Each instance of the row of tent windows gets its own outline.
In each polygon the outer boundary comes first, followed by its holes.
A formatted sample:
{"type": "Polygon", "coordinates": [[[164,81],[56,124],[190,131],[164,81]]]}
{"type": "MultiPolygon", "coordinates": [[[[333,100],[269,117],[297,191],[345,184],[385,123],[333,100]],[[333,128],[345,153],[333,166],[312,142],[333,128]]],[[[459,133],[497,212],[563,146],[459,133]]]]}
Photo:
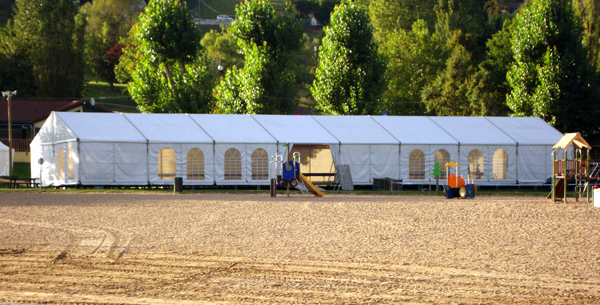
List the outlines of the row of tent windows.
{"type": "MultiPolygon", "coordinates": [[[[426,175],[425,168],[425,154],[419,149],[414,149],[409,155],[409,179],[418,180],[425,179],[426,175]]],[[[493,155],[493,172],[492,179],[497,180],[507,179],[508,161],[508,155],[504,149],[497,149],[493,155]]],[[[468,157],[468,166],[469,174],[472,179],[480,179],[484,178],[484,157],[481,151],[475,149],[470,151],[468,157]]],[[[439,149],[434,156],[434,162],[438,162],[440,164],[441,174],[441,179],[446,179],[446,172],[444,168],[445,164],[451,161],[449,152],[443,149],[439,149]]]]}
{"type": "MultiPolygon", "coordinates": [[[[240,151],[234,148],[229,148],[224,155],[224,176],[225,180],[242,180],[242,160],[240,151]]],[[[159,179],[173,179],[176,174],[176,155],[173,149],[169,148],[162,148],[158,155],[158,171],[159,179]]],[[[193,148],[187,152],[187,180],[204,180],[204,155],[201,149],[193,148]]],[[[253,151],[251,158],[251,164],[252,180],[268,180],[268,155],[265,150],[260,148],[253,151]]]]}
{"type": "MultiPolygon", "coordinates": [[[[234,148],[230,148],[224,153],[225,180],[242,180],[242,160],[240,151],[234,148]]],[[[173,179],[176,174],[176,154],[172,148],[162,148],[158,155],[158,173],[159,179],[173,179]]],[[[204,180],[204,152],[197,148],[191,148],[187,154],[187,180],[204,180]]],[[[268,156],[265,150],[260,148],[253,151],[251,159],[252,180],[268,180],[268,156]]],[[[409,155],[409,179],[416,180],[421,180],[426,178],[425,165],[425,154],[419,149],[414,149],[409,155]]],[[[65,175],[70,179],[74,179],[75,166],[74,162],[75,152],[73,148],[68,148],[67,163],[67,172],[65,173],[63,148],[59,148],[57,155],[57,180],[65,180],[65,175]]],[[[497,149],[493,155],[493,172],[492,179],[498,180],[507,179],[508,155],[503,149],[497,149]]],[[[480,150],[474,149],[468,155],[469,174],[474,179],[480,179],[484,177],[484,157],[480,150]]],[[[446,172],[442,167],[450,161],[450,155],[448,151],[441,149],[434,154],[434,162],[439,162],[441,169],[441,179],[446,179],[446,172]]]]}

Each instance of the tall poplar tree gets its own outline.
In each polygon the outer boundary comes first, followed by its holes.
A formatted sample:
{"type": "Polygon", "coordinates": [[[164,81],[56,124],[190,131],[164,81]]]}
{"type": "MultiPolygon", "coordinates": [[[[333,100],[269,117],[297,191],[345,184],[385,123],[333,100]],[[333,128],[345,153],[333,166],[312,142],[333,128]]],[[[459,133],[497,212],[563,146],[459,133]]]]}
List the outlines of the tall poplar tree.
{"type": "Polygon", "coordinates": [[[319,62],[311,92],[320,109],[326,112],[335,114],[354,115],[374,114],[380,111],[380,100],[385,87],[383,75],[385,74],[385,65],[378,53],[372,30],[367,13],[362,7],[351,1],[343,0],[340,5],[335,8],[330,20],[330,25],[325,30],[325,36],[319,52],[319,62]]]}

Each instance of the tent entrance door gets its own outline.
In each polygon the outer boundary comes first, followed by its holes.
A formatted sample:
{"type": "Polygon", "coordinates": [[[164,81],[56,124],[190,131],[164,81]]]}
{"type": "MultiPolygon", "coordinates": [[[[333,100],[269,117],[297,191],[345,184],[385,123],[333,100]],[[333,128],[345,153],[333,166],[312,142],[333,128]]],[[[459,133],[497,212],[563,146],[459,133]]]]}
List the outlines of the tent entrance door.
{"type": "Polygon", "coordinates": [[[301,161],[300,170],[313,184],[324,185],[334,185],[335,167],[329,144],[313,145],[315,144],[294,144],[290,153],[291,156],[295,152],[300,152],[301,161]]]}

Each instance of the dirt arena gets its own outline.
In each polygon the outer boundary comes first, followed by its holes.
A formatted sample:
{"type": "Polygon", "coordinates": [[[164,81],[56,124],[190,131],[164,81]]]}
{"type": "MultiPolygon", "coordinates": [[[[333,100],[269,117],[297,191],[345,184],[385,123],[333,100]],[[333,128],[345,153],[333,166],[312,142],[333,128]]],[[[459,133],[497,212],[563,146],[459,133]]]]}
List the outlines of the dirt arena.
{"type": "Polygon", "coordinates": [[[109,194],[0,192],[0,303],[55,304],[234,304],[333,303],[337,304],[414,303],[537,303],[600,304],[600,209],[584,203],[554,204],[541,197],[480,196],[474,200],[446,200],[439,196],[380,196],[332,195],[321,198],[299,196],[270,198],[267,194],[109,194]]]}

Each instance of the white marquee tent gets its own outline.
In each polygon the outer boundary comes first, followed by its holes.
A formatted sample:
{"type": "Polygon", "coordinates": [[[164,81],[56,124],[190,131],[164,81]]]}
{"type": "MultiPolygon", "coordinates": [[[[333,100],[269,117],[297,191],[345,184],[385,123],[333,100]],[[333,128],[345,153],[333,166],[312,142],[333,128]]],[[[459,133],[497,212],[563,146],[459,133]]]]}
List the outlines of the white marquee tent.
{"type": "Polygon", "coordinates": [[[9,152],[9,148],[2,143],[0,141],[0,176],[9,176],[10,172],[10,162],[9,164],[10,159],[9,152]]]}
{"type": "MultiPolygon", "coordinates": [[[[277,153],[286,153],[282,144],[329,145],[335,165],[349,164],[354,184],[371,184],[374,178],[391,178],[401,180],[405,183],[426,183],[434,180],[431,174],[435,163],[459,162],[461,175],[469,175],[480,183],[540,183],[551,174],[551,147],[561,138],[562,134],[538,118],[476,117],[332,116],[243,115],[76,113],[54,112],[49,118],[31,144],[32,160],[43,157],[42,186],[75,185],[159,185],[172,184],[173,177],[183,177],[184,185],[268,185],[270,157],[277,153]]],[[[32,162],[31,177],[40,177],[40,168],[37,162],[32,162]]]]}

